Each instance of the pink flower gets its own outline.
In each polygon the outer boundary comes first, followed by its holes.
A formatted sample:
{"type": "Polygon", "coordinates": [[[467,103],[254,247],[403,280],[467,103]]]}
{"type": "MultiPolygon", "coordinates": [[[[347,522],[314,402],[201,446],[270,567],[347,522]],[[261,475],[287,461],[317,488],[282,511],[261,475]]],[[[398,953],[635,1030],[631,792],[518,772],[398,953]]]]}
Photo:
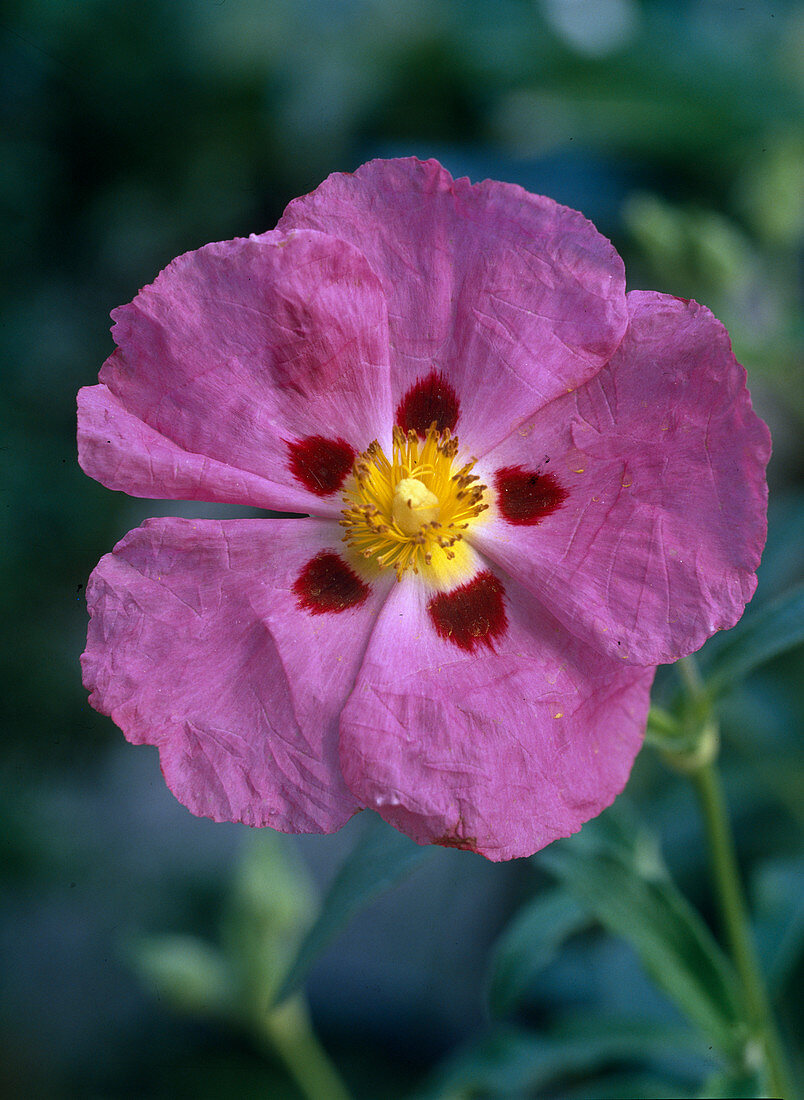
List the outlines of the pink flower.
{"type": "Polygon", "coordinates": [[[623,788],[642,739],[655,666],[692,652],[715,631],[735,624],[752,592],[765,535],[767,428],[755,415],[725,330],[703,306],[655,293],[625,292],[623,265],[612,247],[581,215],[507,183],[454,181],[437,162],[372,161],[353,175],[332,175],[313,193],[291,203],[274,232],[207,246],[179,258],[114,316],[116,350],[103,366],[98,384],[79,393],[79,455],[84,470],[107,486],[141,496],[229,502],[310,514],[304,519],[150,520],[124,538],[97,566],[87,590],[92,619],[82,666],[92,705],[114,719],[131,742],[158,745],[166,783],[193,813],[293,832],[331,832],[366,806],[417,841],[474,849],[495,860],[530,854],[599,813],[623,788]]]}

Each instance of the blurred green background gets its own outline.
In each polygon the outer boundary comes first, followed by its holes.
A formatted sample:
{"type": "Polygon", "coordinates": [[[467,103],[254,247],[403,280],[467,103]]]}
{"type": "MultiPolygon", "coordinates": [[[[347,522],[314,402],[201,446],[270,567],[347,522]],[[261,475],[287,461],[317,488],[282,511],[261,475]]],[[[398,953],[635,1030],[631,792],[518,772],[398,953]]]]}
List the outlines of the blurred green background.
{"type": "MultiPolygon", "coordinates": [[[[289,199],[376,155],[437,156],[453,174],[513,181],[584,211],[625,256],[630,288],[651,287],[704,301],[726,323],[773,439],[771,531],[756,602],[768,601],[800,578],[804,518],[800,440],[804,411],[800,299],[804,195],[804,8],[792,2],[705,0],[7,0],[0,5],[0,200],[4,217],[2,281],[2,468],[3,730],[0,934],[0,1095],[15,1097],[299,1096],[279,1060],[212,1002],[219,957],[193,958],[175,981],[154,953],[164,933],[226,944],[234,913],[254,905],[284,944],[271,958],[276,966],[365,825],[359,817],[336,837],[256,842],[246,829],[193,819],[164,788],[155,751],[127,746],[112,724],[88,709],[77,664],[87,630],[83,587],[98,558],[147,515],[234,515],[244,510],[133,500],[85,479],[75,462],[74,399],[112,350],[108,315],[178,254],[207,242],[270,229],[289,199]],[[242,885],[252,864],[263,887],[242,885]]],[[[313,968],[307,988],[317,1033],[357,1097],[405,1097],[431,1077],[451,1052],[491,1034],[485,994],[490,947],[522,901],[540,889],[543,872],[526,860],[495,868],[469,853],[439,850],[409,881],[363,911],[313,968]]],[[[724,767],[743,865],[769,952],[785,937],[787,957],[777,982],[787,1036],[803,1031],[794,991],[801,986],[802,787],[802,663],[800,649],[763,666],[728,696],[724,706],[724,767]]],[[[513,1018],[538,1040],[560,1014],[624,1012],[663,1019],[674,1012],[650,986],[626,944],[589,930],[570,942],[523,994],[513,1018]]],[[[700,826],[686,787],[646,751],[638,762],[628,795],[659,832],[666,859],[688,895],[712,918],[700,826]]],[[[679,1060],[624,1077],[617,1052],[590,1066],[518,1084],[504,1095],[644,1095],[649,1070],[655,1095],[694,1095],[698,1063],[679,1060]]]]}

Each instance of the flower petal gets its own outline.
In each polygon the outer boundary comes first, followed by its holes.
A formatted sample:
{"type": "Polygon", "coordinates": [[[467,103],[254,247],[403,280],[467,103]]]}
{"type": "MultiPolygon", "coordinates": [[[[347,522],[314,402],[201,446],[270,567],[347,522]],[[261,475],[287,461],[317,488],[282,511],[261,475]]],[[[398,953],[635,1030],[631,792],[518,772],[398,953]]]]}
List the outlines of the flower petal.
{"type": "MultiPolygon", "coordinates": [[[[122,402],[103,384],[82,388],[78,394],[78,459],[84,471],[109,488],[152,499],[179,499],[221,502],[267,508],[278,507],[277,486],[267,478],[187,450],[151,427],[136,415],[128,411],[122,402]]],[[[309,492],[289,487],[282,490],[282,509],[289,511],[306,511],[309,506],[309,492]]]]}
{"type": "Polygon", "coordinates": [[[470,655],[436,633],[427,610],[429,594],[415,582],[396,584],[379,618],[354,689],[342,713],[340,750],[343,774],[357,799],[418,842],[470,848],[496,861],[531,854],[557,838],[567,836],[611,803],[623,788],[644,733],[653,669],[633,668],[599,654],[573,637],[515,582],[504,578],[509,625],[492,649],[481,646],[470,655]]]}
{"type": "Polygon", "coordinates": [[[756,588],[755,573],[765,541],[767,494],[765,468],[771,451],[767,426],[753,413],[742,367],[735,360],[725,330],[706,308],[653,292],[629,293],[630,329],[609,365],[577,392],[551,404],[484,460],[491,468],[518,465],[551,475],[566,497],[553,512],[531,527],[507,523],[502,513],[471,535],[476,546],[529,588],[571,631],[608,653],[642,665],[670,662],[699,648],[714,631],[733,626],[756,588]]]}
{"type": "Polygon", "coordinates": [[[360,807],[340,776],[337,746],[338,716],[351,688],[387,586],[375,586],[359,604],[332,615],[312,615],[302,608],[294,586],[308,559],[325,548],[340,545],[337,524],[309,519],[216,521],[152,520],[129,534],[97,566],[86,593],[92,617],[82,664],[92,706],[113,718],[131,742],[157,744],[166,781],[180,801],[198,815],[297,832],[334,832],[360,807]]]}
{"type": "Polygon", "coordinates": [[[388,301],[394,401],[403,418],[409,395],[417,384],[430,388],[441,370],[461,401],[455,429],[467,450],[479,455],[508,434],[521,421],[550,400],[587,380],[607,361],[623,336],[627,320],[622,262],[610,243],[580,214],[512,184],[485,181],[472,187],[467,179],[454,180],[437,162],[408,159],[369,162],[352,175],[333,174],[315,191],[291,203],[279,223],[280,228],[306,227],[322,230],[359,247],[381,280],[388,301]]]}
{"type": "Polygon", "coordinates": [[[178,258],[129,304],[113,312],[117,349],[102,367],[99,386],[84,391],[79,407],[79,459],[86,472],[110,487],[145,496],[219,500],[333,516],[340,509],[332,453],[363,450],[393,416],[389,385],[386,307],[382,287],[359,252],[342,241],[316,232],[298,231],[212,244],[178,258]],[[310,464],[318,455],[323,463],[321,479],[310,464]]]}

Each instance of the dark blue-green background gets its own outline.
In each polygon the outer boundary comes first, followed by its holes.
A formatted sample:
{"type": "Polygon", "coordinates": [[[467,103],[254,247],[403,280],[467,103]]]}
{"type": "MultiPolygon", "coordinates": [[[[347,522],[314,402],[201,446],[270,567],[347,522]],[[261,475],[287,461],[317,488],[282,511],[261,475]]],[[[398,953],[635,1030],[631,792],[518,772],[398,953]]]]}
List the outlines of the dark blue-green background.
{"type": "MultiPolygon", "coordinates": [[[[802,397],[800,287],[802,230],[804,9],[790,2],[694,0],[392,0],[8,0],[0,5],[0,201],[3,217],[0,497],[3,657],[0,949],[0,1094],[24,1097],[296,1096],[282,1070],[232,1026],[176,1013],[136,975],[132,946],[144,934],[178,930],[214,938],[245,829],[195,820],[164,790],[155,751],[128,747],[112,724],[87,708],[78,665],[87,626],[82,590],[97,559],[146,515],[234,513],[130,499],[89,482],[76,466],[73,399],[112,350],[108,315],[179,253],[208,242],[271,228],[286,203],[330,173],[384,155],[437,156],[454,175],[512,180],[584,211],[625,255],[630,287],[652,287],[704,301],[726,322],[774,441],[770,542],[757,601],[770,599],[800,577],[802,397]]],[[[489,946],[521,900],[540,886],[531,864],[494,867],[464,852],[439,852],[415,878],[361,915],[313,971],[309,989],[318,1032],[357,1095],[404,1096],[454,1047],[487,1030],[483,988],[489,946]]],[[[801,652],[766,665],[728,697],[724,710],[724,765],[744,870],[772,919],[776,892],[802,883],[801,652]]],[[[521,1018],[537,1033],[557,1010],[645,1012],[658,1001],[625,946],[602,936],[573,943],[533,990],[521,1018]]],[[[640,812],[660,830],[667,858],[690,896],[712,917],[699,823],[685,785],[646,753],[628,790],[640,812]]],[[[336,838],[303,838],[297,847],[323,887],[362,829],[358,819],[336,838]]],[[[800,1026],[792,994],[803,975],[796,951],[780,989],[788,1034],[800,1026]]],[[[580,1076],[580,1095],[606,1094],[580,1076]]]]}

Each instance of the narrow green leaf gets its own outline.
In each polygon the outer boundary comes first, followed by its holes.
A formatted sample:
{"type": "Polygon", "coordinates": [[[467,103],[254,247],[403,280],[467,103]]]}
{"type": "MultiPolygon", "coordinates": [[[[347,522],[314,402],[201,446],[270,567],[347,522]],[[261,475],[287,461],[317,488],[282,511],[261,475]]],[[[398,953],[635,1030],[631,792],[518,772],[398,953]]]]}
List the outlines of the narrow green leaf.
{"type": "MultiPolygon", "coordinates": [[[[760,606],[778,597],[801,580],[801,548],[804,544],[804,491],[789,490],[772,494],[768,511],[768,537],[758,572],[760,606]]],[[[753,601],[749,608],[749,614],[754,605],[753,601]]]]}
{"type": "Polygon", "coordinates": [[[579,1086],[562,1088],[561,1100],[588,1100],[591,1095],[597,1100],[643,1100],[647,1097],[653,1100],[693,1100],[694,1095],[690,1089],[682,1086],[679,1082],[633,1070],[627,1073],[610,1072],[587,1079],[579,1086]]]}
{"type": "Polygon", "coordinates": [[[631,1061],[643,1063],[652,1059],[675,1060],[682,1053],[705,1057],[701,1040],[688,1029],[666,1026],[656,1021],[589,1018],[577,1017],[545,1034],[503,1025],[451,1058],[416,1094],[415,1100],[466,1100],[480,1096],[502,1098],[534,1094],[555,1082],[598,1072],[606,1066],[631,1061]]]}
{"type": "Polygon", "coordinates": [[[664,870],[652,841],[640,841],[630,850],[605,836],[597,843],[598,832],[586,825],[578,838],[556,844],[538,857],[539,864],[548,868],[564,886],[586,905],[609,931],[629,941],[652,980],[709,1037],[714,1046],[729,1058],[737,1056],[744,1042],[745,1030],[736,978],[730,963],[695,910],[689,905],[664,870]]]}
{"type": "Polygon", "coordinates": [[[804,582],[782,595],[755,613],[748,615],[715,646],[711,646],[702,669],[707,690],[713,697],[719,695],[755,668],[804,641],[804,582]]]}
{"type": "Polygon", "coordinates": [[[702,1100],[738,1100],[743,1097],[747,1100],[760,1096],[767,1096],[766,1086],[759,1071],[753,1071],[745,1069],[740,1069],[735,1071],[729,1070],[718,1071],[707,1078],[699,1095],[702,1100]]]}
{"type": "Polygon", "coordinates": [[[591,923],[589,911],[564,890],[556,889],[545,893],[523,906],[495,944],[491,964],[489,990],[489,1005],[492,1016],[501,1017],[516,1009],[539,971],[549,964],[565,940],[591,923]]]}
{"type": "Polygon", "coordinates": [[[781,994],[792,977],[804,951],[804,860],[795,858],[775,860],[760,867],[753,880],[755,931],[758,951],[768,982],[772,998],[781,994]]]}
{"type": "Polygon", "coordinates": [[[375,815],[340,869],[323,901],[318,916],[302,942],[276,997],[277,1003],[283,1000],[300,986],[313,962],[338,934],[356,912],[409,874],[433,852],[432,847],[421,847],[389,826],[375,815]]]}

